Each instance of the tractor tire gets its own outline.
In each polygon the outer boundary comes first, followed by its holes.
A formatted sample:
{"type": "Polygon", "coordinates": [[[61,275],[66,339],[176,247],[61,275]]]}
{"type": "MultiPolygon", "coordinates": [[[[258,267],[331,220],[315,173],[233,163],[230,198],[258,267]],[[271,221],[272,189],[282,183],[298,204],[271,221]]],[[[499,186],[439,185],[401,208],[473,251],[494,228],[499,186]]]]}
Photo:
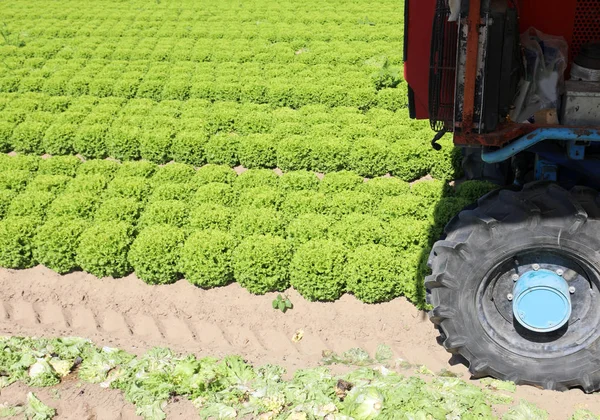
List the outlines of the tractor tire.
{"type": "Polygon", "coordinates": [[[428,261],[432,274],[426,278],[427,299],[432,306],[429,319],[439,328],[443,345],[450,353],[460,355],[468,361],[473,378],[491,377],[553,390],[581,387],[586,393],[600,390],[600,199],[596,190],[578,186],[569,192],[554,183],[536,182],[527,185],[519,191],[504,189],[494,191],[479,199],[476,207],[463,211],[446,226],[445,237],[434,245],[428,261]],[[572,296],[572,313],[567,324],[559,330],[547,333],[535,333],[521,326],[514,318],[510,300],[516,273],[539,269],[540,265],[561,274],[576,291],[572,296]]]}

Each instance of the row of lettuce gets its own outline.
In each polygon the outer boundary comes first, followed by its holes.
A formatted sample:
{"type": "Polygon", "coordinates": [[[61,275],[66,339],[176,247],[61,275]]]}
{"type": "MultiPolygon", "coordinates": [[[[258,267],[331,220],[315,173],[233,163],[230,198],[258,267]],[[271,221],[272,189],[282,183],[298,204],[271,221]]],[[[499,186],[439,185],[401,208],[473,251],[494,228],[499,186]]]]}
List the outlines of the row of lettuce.
{"type": "MultiPolygon", "coordinates": [[[[335,376],[327,366],[297,370],[290,379],[285,379],[286,370],[276,365],[253,367],[237,356],[228,356],[221,360],[210,357],[199,359],[192,355],[178,355],[166,348],[154,348],[139,356],[109,347],[100,348],[82,338],[37,339],[13,337],[0,338],[0,388],[19,381],[34,387],[45,387],[58,384],[65,377],[75,377],[82,381],[122,391],[126,400],[135,405],[137,414],[148,420],[161,420],[166,418],[167,405],[174,397],[187,398],[197,407],[200,417],[208,419],[249,418],[296,420],[323,418],[334,420],[358,420],[403,418],[426,419],[471,418],[495,418],[493,406],[514,404],[514,384],[488,380],[485,387],[477,387],[453,376],[434,376],[425,380],[417,376],[403,376],[391,368],[396,367],[390,351],[381,346],[375,359],[370,359],[373,364],[353,369],[343,375],[335,376]]],[[[508,410],[502,418],[508,420],[531,418],[543,420],[548,418],[548,413],[522,400],[508,410]]],[[[591,412],[579,410],[572,419],[592,420],[597,418],[591,412]]],[[[49,413],[39,419],[50,419],[55,411],[46,407],[41,413],[49,413]]],[[[357,352],[361,349],[352,349],[348,353],[357,352]]]]}
{"type": "Polygon", "coordinates": [[[409,182],[430,173],[435,179],[454,179],[459,171],[459,153],[452,146],[449,138],[443,140],[444,148],[438,152],[429,147],[431,133],[425,122],[412,122],[404,111],[393,112],[375,108],[363,114],[358,108],[311,105],[297,110],[266,105],[225,102],[213,103],[203,100],[154,102],[150,100],[89,97],[59,97],[40,94],[8,94],[0,96],[0,150],[23,153],[65,155],[77,153],[88,159],[111,157],[124,161],[142,158],[157,163],[165,163],[173,160],[198,166],[208,163],[235,166],[240,164],[248,168],[279,168],[285,171],[300,170],[327,172],[349,169],[368,177],[390,174],[409,182]]]}
{"type": "Polygon", "coordinates": [[[9,30],[16,21],[23,26],[19,28],[30,39],[66,39],[89,47],[98,45],[97,38],[112,41],[130,38],[215,40],[230,39],[254,39],[263,43],[319,41],[323,42],[340,41],[363,41],[372,43],[376,41],[401,42],[403,38],[401,28],[404,18],[402,3],[386,0],[381,0],[365,3],[306,1],[301,4],[289,1],[270,4],[261,0],[246,2],[243,8],[228,2],[198,4],[190,1],[181,2],[181,7],[176,8],[164,7],[160,3],[150,4],[139,1],[127,3],[99,1],[87,8],[63,7],[37,0],[28,3],[19,8],[11,4],[3,5],[2,11],[9,30]],[[318,13],[313,12],[318,6],[318,13]]]}
{"type": "MultiPolygon", "coordinates": [[[[0,76],[0,92],[39,92],[56,96],[70,95],[75,96],[87,94],[100,97],[146,98],[156,100],[204,99],[277,104],[296,107],[312,104],[354,106],[365,110],[378,105],[388,107],[394,106],[390,90],[377,92],[378,89],[397,87],[401,82],[401,75],[388,73],[388,80],[384,80],[385,74],[378,75],[385,61],[379,59],[366,66],[294,63],[285,66],[270,62],[222,63],[204,62],[200,63],[181,61],[170,63],[145,59],[130,61],[115,59],[47,59],[34,57],[22,59],[17,68],[0,76]]],[[[399,106],[405,104],[397,100],[399,106]]]]}
{"type": "Polygon", "coordinates": [[[355,173],[347,171],[329,173],[320,180],[313,172],[294,171],[279,175],[268,169],[249,169],[240,175],[227,166],[207,165],[197,170],[191,165],[172,163],[161,167],[146,161],[119,163],[109,160],[94,160],[83,162],[72,156],[43,159],[26,155],[14,156],[2,155],[0,172],[0,265],[10,268],[25,268],[40,263],[60,273],[81,269],[100,277],[122,277],[133,271],[150,285],[170,283],[182,277],[203,288],[226,285],[234,280],[254,294],[285,290],[291,284],[308,300],[332,301],[348,291],[364,302],[381,302],[403,295],[422,304],[423,263],[432,240],[439,236],[444,225],[454,214],[489,189],[490,185],[471,182],[464,183],[455,191],[442,181],[421,181],[411,186],[400,179],[383,177],[366,181],[355,173]]]}

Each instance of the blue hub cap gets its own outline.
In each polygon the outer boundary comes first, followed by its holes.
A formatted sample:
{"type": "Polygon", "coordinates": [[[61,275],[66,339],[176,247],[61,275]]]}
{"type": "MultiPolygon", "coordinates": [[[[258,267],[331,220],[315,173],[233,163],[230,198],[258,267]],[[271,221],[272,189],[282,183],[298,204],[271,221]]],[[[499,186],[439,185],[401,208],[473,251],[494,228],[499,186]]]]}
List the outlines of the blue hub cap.
{"type": "Polygon", "coordinates": [[[513,313],[515,318],[522,326],[531,331],[538,332],[551,332],[559,329],[567,323],[571,314],[571,302],[568,283],[559,275],[549,270],[530,271],[522,275],[514,285],[513,294],[513,313]]]}

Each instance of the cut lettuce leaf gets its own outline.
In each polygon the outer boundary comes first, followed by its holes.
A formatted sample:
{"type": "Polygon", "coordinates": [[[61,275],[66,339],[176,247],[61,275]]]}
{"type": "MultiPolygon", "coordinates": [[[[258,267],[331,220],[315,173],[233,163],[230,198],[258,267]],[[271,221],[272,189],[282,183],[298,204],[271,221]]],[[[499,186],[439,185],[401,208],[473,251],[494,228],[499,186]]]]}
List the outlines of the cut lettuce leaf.
{"type": "Polygon", "coordinates": [[[46,405],[40,400],[30,391],[27,395],[27,402],[26,407],[24,413],[25,418],[29,420],[49,420],[53,418],[56,414],[56,410],[46,405]]]}

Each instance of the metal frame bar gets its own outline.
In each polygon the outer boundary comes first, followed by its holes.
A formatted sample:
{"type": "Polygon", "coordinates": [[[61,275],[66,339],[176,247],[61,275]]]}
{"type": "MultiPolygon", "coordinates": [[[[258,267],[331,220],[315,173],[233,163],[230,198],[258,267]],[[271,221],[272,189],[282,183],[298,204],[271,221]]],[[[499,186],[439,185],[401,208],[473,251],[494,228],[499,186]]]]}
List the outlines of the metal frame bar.
{"type": "Polygon", "coordinates": [[[560,127],[548,127],[546,128],[539,128],[528,135],[521,137],[510,144],[500,149],[492,151],[488,151],[482,150],[482,160],[487,163],[497,163],[502,162],[542,141],[549,140],[571,142],[571,141],[586,142],[600,142],[600,130],[596,129],[588,129],[560,127]]]}
{"type": "Polygon", "coordinates": [[[475,104],[475,98],[476,80],[478,67],[479,41],[479,28],[481,21],[481,0],[472,0],[470,3],[469,13],[467,23],[468,27],[467,48],[466,61],[467,65],[465,75],[465,80],[463,104],[463,115],[462,130],[466,135],[470,134],[473,128],[473,124],[475,104]]]}

